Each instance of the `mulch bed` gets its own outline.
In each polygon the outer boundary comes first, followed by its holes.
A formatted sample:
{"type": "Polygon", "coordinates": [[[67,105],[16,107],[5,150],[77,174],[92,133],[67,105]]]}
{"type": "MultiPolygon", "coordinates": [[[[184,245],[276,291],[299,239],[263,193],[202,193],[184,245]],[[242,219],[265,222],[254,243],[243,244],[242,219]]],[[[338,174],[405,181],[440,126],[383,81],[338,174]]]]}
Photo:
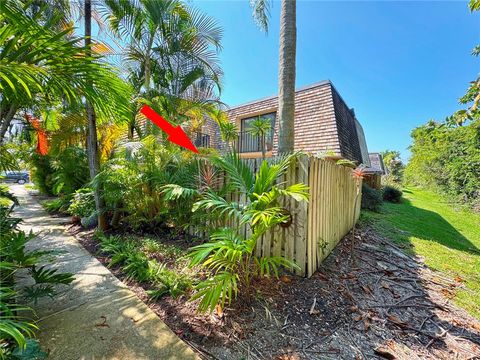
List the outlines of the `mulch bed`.
{"type": "MultiPolygon", "coordinates": [[[[420,259],[405,255],[400,248],[375,233],[368,227],[357,232],[352,254],[351,234],[345,238],[323,264],[321,269],[309,279],[285,275],[277,280],[261,280],[256,285],[257,293],[252,302],[238,301],[235,306],[211,315],[198,315],[195,304],[188,301],[188,295],[175,299],[167,297],[151,302],[141,284],[126,280],[119,268],[112,272],[122,280],[180,337],[189,344],[203,359],[269,359],[284,360],[319,359],[480,359],[480,322],[450,303],[455,291],[463,286],[461,279],[449,279],[425,266],[420,259]]],[[[108,264],[109,259],[98,254],[98,245],[92,238],[92,231],[82,231],[77,227],[71,227],[71,231],[87,249],[103,263],[108,264]]],[[[188,241],[167,238],[167,242],[183,241],[186,247],[188,241]]]]}

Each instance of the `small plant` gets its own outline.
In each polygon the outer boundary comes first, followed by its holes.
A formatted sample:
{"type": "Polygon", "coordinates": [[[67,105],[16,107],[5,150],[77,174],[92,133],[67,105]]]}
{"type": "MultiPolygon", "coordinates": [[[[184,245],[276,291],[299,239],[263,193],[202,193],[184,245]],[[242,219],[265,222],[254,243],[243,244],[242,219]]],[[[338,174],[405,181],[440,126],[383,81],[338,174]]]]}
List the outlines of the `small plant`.
{"type": "Polygon", "coordinates": [[[118,236],[111,236],[109,237],[101,235],[99,237],[101,250],[106,253],[110,256],[110,261],[108,265],[110,267],[117,265],[123,265],[132,253],[136,251],[136,244],[129,240],[125,240],[118,236]]]}
{"type": "Polygon", "coordinates": [[[259,276],[269,276],[274,275],[278,278],[278,271],[280,267],[291,268],[297,268],[294,263],[280,256],[259,257],[255,255],[255,248],[258,240],[270,227],[280,224],[284,219],[279,215],[275,220],[269,218],[270,226],[266,227],[261,227],[250,237],[245,239],[233,229],[226,228],[217,231],[211,235],[211,242],[193,247],[191,266],[200,265],[212,271],[215,275],[197,285],[197,291],[191,300],[201,299],[198,308],[200,312],[213,311],[218,304],[223,308],[226,303],[236,298],[240,290],[246,295],[250,293],[252,279],[259,276]]]}
{"type": "Polygon", "coordinates": [[[361,205],[362,209],[371,210],[369,211],[379,212],[381,208],[382,204],[382,193],[377,190],[372,188],[364,183],[362,186],[362,194],[361,205]]]}
{"type": "Polygon", "coordinates": [[[122,269],[126,274],[128,279],[134,279],[139,282],[144,282],[149,280],[149,263],[148,259],[145,254],[139,251],[136,251],[129,254],[126,258],[122,267],[122,269]]]}
{"type": "Polygon", "coordinates": [[[161,244],[152,239],[145,239],[138,243],[132,239],[123,239],[118,236],[110,236],[98,235],[100,242],[102,251],[108,254],[111,258],[109,265],[110,267],[116,265],[121,266],[122,270],[129,279],[133,279],[142,283],[148,283],[154,288],[147,291],[152,299],[157,300],[164,296],[170,295],[176,297],[184,293],[192,287],[193,281],[189,275],[181,273],[168,269],[165,264],[161,264],[155,259],[149,260],[147,256],[160,253],[169,256],[175,255],[178,263],[178,249],[161,244]]]}
{"type": "Polygon", "coordinates": [[[141,248],[144,253],[148,255],[150,254],[154,254],[159,252],[163,249],[162,248],[161,244],[156,241],[152,239],[147,238],[147,239],[142,240],[141,244],[141,248]]]}
{"type": "Polygon", "coordinates": [[[58,273],[58,269],[50,269],[45,266],[41,266],[38,270],[35,265],[30,268],[30,274],[37,284],[63,284],[67,285],[71,283],[74,279],[72,274],[68,273],[58,273]]]}
{"type": "Polygon", "coordinates": [[[50,200],[46,200],[42,202],[41,203],[42,207],[50,214],[57,214],[66,211],[66,206],[65,201],[60,198],[55,198],[57,199],[50,200]]]}
{"type": "Polygon", "coordinates": [[[260,144],[262,155],[262,159],[265,159],[266,153],[266,142],[267,136],[271,131],[271,120],[267,118],[257,117],[255,120],[251,121],[247,130],[251,135],[256,136],[260,139],[260,144]]]}
{"type": "Polygon", "coordinates": [[[83,188],[76,191],[73,197],[73,199],[67,211],[73,216],[86,217],[90,216],[95,210],[95,203],[93,190],[89,188],[83,188]]]}
{"type": "Polygon", "coordinates": [[[151,260],[149,263],[149,280],[153,283],[154,289],[148,290],[147,293],[153,300],[158,300],[164,296],[169,295],[173,297],[177,297],[185,292],[192,287],[192,279],[188,276],[184,274],[180,274],[167,268],[163,265],[155,261],[151,260]]]}
{"type": "Polygon", "coordinates": [[[382,192],[383,200],[394,203],[399,203],[403,194],[401,190],[395,187],[386,185],[382,188],[382,192]]]}
{"type": "Polygon", "coordinates": [[[46,296],[54,297],[55,291],[53,285],[60,284],[68,284],[73,280],[72,273],[60,273],[56,270],[48,270],[44,266],[38,267],[38,262],[48,255],[52,255],[54,251],[44,251],[34,250],[28,251],[26,246],[28,242],[36,236],[32,233],[27,234],[16,227],[22,219],[11,217],[13,207],[6,207],[0,206],[0,252],[1,256],[0,269],[0,358],[31,359],[44,359],[46,354],[40,350],[38,343],[31,339],[38,327],[34,321],[26,315],[32,309],[21,303],[22,299],[34,300],[36,302],[38,298],[46,296]],[[15,273],[22,268],[27,269],[34,280],[34,284],[26,287],[21,287],[17,285],[15,273]]]}

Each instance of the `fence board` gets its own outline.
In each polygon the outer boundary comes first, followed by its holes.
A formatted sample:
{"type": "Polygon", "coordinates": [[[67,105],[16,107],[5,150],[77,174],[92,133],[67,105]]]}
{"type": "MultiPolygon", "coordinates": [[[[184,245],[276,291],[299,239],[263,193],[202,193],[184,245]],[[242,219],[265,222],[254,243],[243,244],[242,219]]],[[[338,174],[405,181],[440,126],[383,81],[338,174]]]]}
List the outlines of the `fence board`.
{"type": "MultiPolygon", "coordinates": [[[[286,173],[280,181],[286,186],[298,183],[303,183],[309,186],[310,202],[298,202],[290,198],[282,200],[280,205],[289,211],[292,216],[292,224],[286,228],[279,226],[268,232],[258,239],[256,247],[256,255],[263,256],[280,255],[295,262],[301,269],[296,271],[300,275],[311,276],[318,268],[321,263],[335,247],[342,237],[348,233],[358,219],[360,213],[361,191],[355,204],[357,193],[356,181],[352,176],[352,169],[345,166],[338,165],[333,161],[303,155],[290,165],[286,173]]],[[[244,194],[231,193],[226,196],[227,200],[242,203],[249,201],[244,194]]],[[[253,172],[257,172],[263,159],[243,159],[253,172]]],[[[249,225],[244,225],[238,229],[240,234],[247,238],[252,234],[249,225]]],[[[200,229],[188,228],[190,234],[200,235],[200,229]]],[[[239,227],[234,221],[226,220],[228,226],[239,227]]],[[[268,162],[273,162],[276,158],[269,158],[268,162]]],[[[202,234],[207,238],[209,234],[202,234]]],[[[223,181],[227,181],[224,176],[223,181]]]]}

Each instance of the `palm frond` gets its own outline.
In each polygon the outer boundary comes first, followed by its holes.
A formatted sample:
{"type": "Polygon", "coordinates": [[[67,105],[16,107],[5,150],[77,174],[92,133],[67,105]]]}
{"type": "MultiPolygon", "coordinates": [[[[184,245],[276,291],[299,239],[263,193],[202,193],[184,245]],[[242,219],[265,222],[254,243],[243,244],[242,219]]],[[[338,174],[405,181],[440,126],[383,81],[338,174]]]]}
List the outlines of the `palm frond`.
{"type": "Polygon", "coordinates": [[[228,304],[238,294],[238,275],[236,274],[225,271],[217,274],[214,276],[202,282],[196,286],[196,293],[192,296],[192,300],[201,299],[198,308],[199,311],[204,312],[208,311],[213,312],[218,304],[223,308],[227,302],[228,304]]]}
{"type": "Polygon", "coordinates": [[[252,15],[258,27],[263,31],[267,33],[268,31],[268,22],[270,15],[270,7],[271,5],[270,0],[250,0],[250,5],[252,9],[252,15]]]}
{"type": "Polygon", "coordinates": [[[193,204],[192,211],[195,212],[201,210],[214,213],[216,217],[226,216],[230,218],[236,218],[240,219],[242,215],[242,206],[235,202],[230,202],[221,197],[215,193],[209,192],[204,194],[203,198],[193,204]]]}
{"type": "Polygon", "coordinates": [[[161,190],[164,197],[167,201],[183,199],[192,198],[198,195],[199,195],[199,191],[197,189],[191,188],[182,187],[182,186],[175,184],[167,184],[162,187],[161,190]]]}
{"type": "Polygon", "coordinates": [[[255,177],[252,171],[248,165],[241,159],[238,153],[232,151],[220,157],[219,156],[215,156],[210,159],[213,164],[221,169],[225,171],[229,181],[235,188],[242,192],[249,193],[252,191],[255,181],[255,177]]]}

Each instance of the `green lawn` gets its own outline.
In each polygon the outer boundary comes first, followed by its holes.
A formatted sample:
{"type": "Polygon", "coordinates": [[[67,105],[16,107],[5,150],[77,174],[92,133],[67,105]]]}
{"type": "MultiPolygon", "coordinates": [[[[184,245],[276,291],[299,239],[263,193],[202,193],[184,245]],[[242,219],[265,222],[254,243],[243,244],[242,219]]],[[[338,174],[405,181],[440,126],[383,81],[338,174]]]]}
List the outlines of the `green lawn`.
{"type": "Polygon", "coordinates": [[[427,191],[414,188],[405,188],[404,197],[402,204],[385,203],[381,213],[364,212],[362,216],[362,222],[371,224],[378,232],[400,244],[412,244],[411,248],[407,246],[407,250],[424,257],[427,265],[433,269],[440,271],[453,278],[458,277],[465,283],[467,289],[459,289],[453,301],[474,316],[480,319],[480,215],[463,210],[455,209],[438,195],[427,191]]]}

